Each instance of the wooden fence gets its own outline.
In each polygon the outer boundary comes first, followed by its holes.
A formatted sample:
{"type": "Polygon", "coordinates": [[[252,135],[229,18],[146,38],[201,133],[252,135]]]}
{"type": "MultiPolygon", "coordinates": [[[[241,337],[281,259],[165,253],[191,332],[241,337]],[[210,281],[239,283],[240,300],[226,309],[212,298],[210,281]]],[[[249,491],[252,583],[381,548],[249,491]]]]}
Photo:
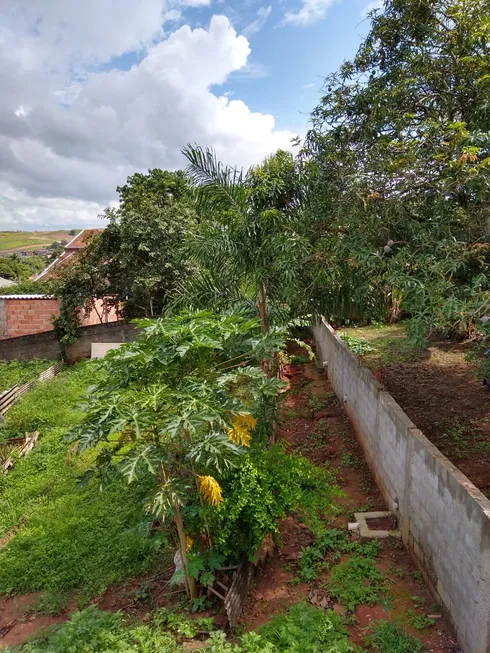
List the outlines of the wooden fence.
{"type": "Polygon", "coordinates": [[[20,397],[31,389],[36,381],[44,382],[53,378],[61,371],[63,363],[60,361],[41,373],[38,379],[32,380],[22,385],[16,385],[0,394],[0,418],[20,397]]]}

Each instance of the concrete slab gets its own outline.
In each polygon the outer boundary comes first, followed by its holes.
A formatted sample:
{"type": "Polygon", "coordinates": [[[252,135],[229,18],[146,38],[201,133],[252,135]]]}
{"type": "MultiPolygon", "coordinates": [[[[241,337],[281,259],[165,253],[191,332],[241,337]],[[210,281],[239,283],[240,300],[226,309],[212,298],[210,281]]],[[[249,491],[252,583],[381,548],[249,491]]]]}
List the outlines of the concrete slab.
{"type": "Polygon", "coordinates": [[[373,539],[384,539],[390,537],[401,538],[401,533],[397,530],[392,530],[388,531],[384,530],[374,530],[370,529],[366,520],[373,519],[393,518],[393,514],[389,511],[376,511],[378,512],[354,513],[355,520],[359,525],[359,529],[361,542],[373,539]]]}
{"type": "Polygon", "coordinates": [[[102,358],[106,355],[108,351],[119,348],[123,343],[91,343],[91,359],[97,359],[102,358]]]}

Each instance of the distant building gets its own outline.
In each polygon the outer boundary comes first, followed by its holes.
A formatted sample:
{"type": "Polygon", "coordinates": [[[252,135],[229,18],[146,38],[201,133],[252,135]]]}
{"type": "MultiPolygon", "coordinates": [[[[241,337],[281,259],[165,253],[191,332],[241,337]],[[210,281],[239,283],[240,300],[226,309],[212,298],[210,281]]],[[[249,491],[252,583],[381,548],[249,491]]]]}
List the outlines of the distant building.
{"type": "Polygon", "coordinates": [[[76,257],[92,240],[95,236],[103,231],[103,229],[85,229],[75,236],[71,241],[67,243],[62,254],[57,258],[39,274],[35,277],[35,281],[46,281],[57,276],[57,271],[69,262],[71,263],[76,261],[76,257]]]}

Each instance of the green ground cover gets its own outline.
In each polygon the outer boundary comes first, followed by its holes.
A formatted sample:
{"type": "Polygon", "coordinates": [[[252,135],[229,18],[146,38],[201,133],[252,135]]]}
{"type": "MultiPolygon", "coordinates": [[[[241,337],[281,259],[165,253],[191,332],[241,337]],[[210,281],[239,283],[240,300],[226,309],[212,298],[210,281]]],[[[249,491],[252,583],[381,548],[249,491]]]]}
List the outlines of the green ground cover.
{"type": "Polygon", "coordinates": [[[125,482],[113,482],[103,494],[95,482],[89,482],[83,489],[78,486],[79,476],[92,465],[96,451],[76,456],[64,439],[66,432],[80,421],[82,414],[76,407],[84,397],[95,376],[92,363],[83,363],[60,374],[56,379],[37,386],[6,414],[5,422],[0,426],[0,442],[38,429],[40,436],[38,444],[28,457],[18,461],[8,476],[0,475],[0,538],[7,537],[8,541],[0,550],[0,593],[23,592],[46,590],[53,592],[76,590],[81,604],[102,591],[111,583],[141,572],[163,558],[166,552],[165,539],[150,534],[151,521],[142,510],[144,487],[133,488],[125,482]]]}
{"type": "Polygon", "coordinates": [[[53,231],[41,231],[37,232],[19,231],[0,231],[0,251],[16,250],[30,250],[45,247],[50,245],[55,241],[70,240],[74,237],[66,230],[57,230],[53,231]]]}
{"type": "MultiPolygon", "coordinates": [[[[37,636],[22,647],[16,649],[8,648],[7,652],[21,651],[25,653],[91,653],[98,650],[107,653],[183,653],[194,648],[191,640],[201,631],[210,631],[209,639],[200,648],[206,653],[362,653],[362,649],[350,641],[343,618],[333,611],[327,611],[300,602],[284,614],[277,615],[265,626],[245,634],[238,638],[234,644],[228,642],[224,631],[213,631],[212,619],[191,620],[187,615],[171,613],[164,609],[157,610],[143,623],[132,622],[122,614],[99,611],[93,606],[73,615],[70,621],[37,636]]],[[[423,648],[420,642],[409,635],[398,622],[374,621],[365,635],[365,642],[374,650],[383,653],[421,653],[423,648]]]]}
{"type": "Polygon", "coordinates": [[[41,359],[36,359],[31,361],[0,361],[0,392],[10,388],[16,384],[21,384],[38,377],[40,373],[47,369],[54,362],[41,359]]]}

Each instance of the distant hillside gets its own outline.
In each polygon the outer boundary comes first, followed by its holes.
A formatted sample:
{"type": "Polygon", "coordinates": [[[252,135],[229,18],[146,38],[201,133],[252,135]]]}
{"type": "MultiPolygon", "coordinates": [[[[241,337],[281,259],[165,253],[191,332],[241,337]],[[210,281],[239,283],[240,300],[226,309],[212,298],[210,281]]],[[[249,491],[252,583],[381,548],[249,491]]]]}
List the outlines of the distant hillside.
{"type": "MultiPolygon", "coordinates": [[[[61,230],[57,231],[38,231],[34,232],[22,231],[0,231],[0,252],[6,252],[27,251],[39,249],[51,245],[55,240],[59,242],[63,240],[69,241],[73,238],[75,234],[70,234],[68,230],[61,230]]],[[[77,233],[81,230],[76,230],[77,233]]]]}

